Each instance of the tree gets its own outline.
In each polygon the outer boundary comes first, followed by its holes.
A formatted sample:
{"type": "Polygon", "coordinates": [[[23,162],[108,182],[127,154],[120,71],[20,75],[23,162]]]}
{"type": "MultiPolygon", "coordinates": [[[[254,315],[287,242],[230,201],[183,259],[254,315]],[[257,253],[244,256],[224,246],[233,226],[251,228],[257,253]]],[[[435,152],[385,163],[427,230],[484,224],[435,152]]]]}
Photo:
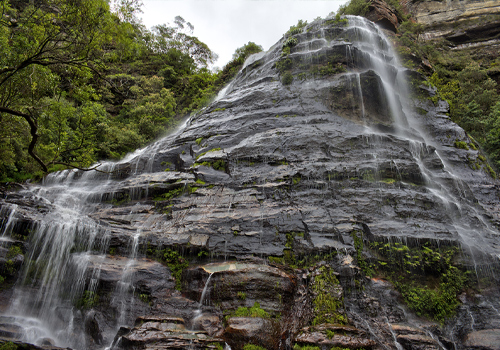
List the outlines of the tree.
{"type": "Polygon", "coordinates": [[[57,159],[41,159],[36,149],[39,138],[39,126],[42,116],[47,110],[46,98],[59,98],[65,90],[74,90],[78,93],[85,94],[92,93],[83,89],[81,83],[89,79],[90,72],[97,69],[101,46],[109,39],[105,34],[111,20],[108,3],[104,0],[45,0],[25,2],[16,2],[16,6],[11,6],[7,0],[2,0],[0,4],[0,114],[3,122],[10,117],[10,124],[17,118],[22,118],[26,122],[31,138],[28,147],[28,153],[41,167],[44,172],[48,171],[48,162],[54,164],[63,162],[57,159]]]}
{"type": "Polygon", "coordinates": [[[248,43],[241,47],[236,49],[234,54],[233,55],[233,60],[236,59],[243,59],[243,61],[248,57],[253,54],[263,51],[263,47],[253,42],[248,42],[248,43]]]}

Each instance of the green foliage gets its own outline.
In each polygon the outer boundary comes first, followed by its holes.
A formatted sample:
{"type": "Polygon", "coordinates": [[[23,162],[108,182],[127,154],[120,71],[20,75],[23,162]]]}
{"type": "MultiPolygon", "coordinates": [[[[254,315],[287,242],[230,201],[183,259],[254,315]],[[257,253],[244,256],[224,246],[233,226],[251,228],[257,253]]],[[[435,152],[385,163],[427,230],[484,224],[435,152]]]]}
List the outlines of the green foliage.
{"type": "Polygon", "coordinates": [[[232,316],[235,317],[257,317],[261,318],[270,319],[271,315],[263,309],[261,308],[259,303],[255,302],[253,306],[250,308],[244,307],[240,307],[236,310],[232,316]]]}
{"type": "Polygon", "coordinates": [[[172,274],[175,279],[176,287],[177,290],[181,290],[181,278],[183,270],[187,268],[189,265],[188,261],[183,258],[178,251],[167,249],[163,255],[163,260],[169,268],[171,270],[172,274]]]}
{"type": "Polygon", "coordinates": [[[238,59],[245,60],[251,55],[263,51],[263,47],[253,42],[248,42],[248,43],[241,47],[236,49],[234,54],[233,55],[233,60],[238,59]]]}
{"type": "Polygon", "coordinates": [[[345,4],[340,6],[337,13],[341,15],[352,15],[363,16],[367,14],[370,2],[367,0],[352,0],[345,4]]]}
{"type": "Polygon", "coordinates": [[[176,17],[174,26],[160,25],[148,30],[140,24],[137,18],[141,5],[140,1],[116,0],[111,13],[107,0],[76,1],[58,0],[41,0],[34,2],[2,2],[0,27],[0,119],[2,126],[0,133],[0,181],[20,181],[41,176],[43,172],[60,170],[70,167],[88,167],[99,159],[113,158],[117,159],[161,136],[174,126],[182,116],[207,104],[215,93],[234,76],[249,55],[263,50],[252,41],[236,50],[234,59],[221,71],[214,73],[206,68],[218,57],[202,42],[187,32],[193,27],[181,17],[176,17]]]}
{"type": "Polygon", "coordinates": [[[150,300],[150,296],[149,294],[141,293],[143,294],[139,294],[138,297],[141,301],[147,304],[149,304],[150,300]]]}
{"type": "Polygon", "coordinates": [[[302,33],[303,31],[303,30],[307,24],[307,21],[299,20],[297,24],[293,26],[290,27],[286,34],[287,35],[291,35],[291,36],[302,33]]]}
{"type": "MultiPolygon", "coordinates": [[[[480,65],[467,54],[458,55],[453,52],[443,51],[436,51],[430,57],[436,69],[429,79],[430,83],[438,88],[438,95],[434,98],[434,102],[439,98],[447,101],[450,105],[450,116],[452,120],[465,129],[465,131],[480,143],[489,154],[489,158],[496,168],[500,167],[500,154],[498,150],[500,143],[500,113],[497,105],[500,97],[496,82],[488,76],[488,70],[480,65]]],[[[464,145],[455,143],[455,146],[459,148],[464,145]]],[[[487,169],[492,167],[488,165],[484,169],[491,174],[487,169]]]]}
{"type": "Polygon", "coordinates": [[[290,85],[293,81],[293,75],[289,72],[285,72],[282,77],[282,81],[283,85],[290,85]]]}
{"type": "Polygon", "coordinates": [[[292,63],[291,59],[287,58],[286,58],[279,60],[276,64],[276,68],[280,73],[284,73],[285,71],[290,69],[292,67],[292,63]]]}
{"type": "Polygon", "coordinates": [[[15,344],[14,343],[9,341],[10,342],[5,342],[0,345],[0,350],[17,350],[19,347],[15,344]]]}
{"type": "Polygon", "coordinates": [[[442,323],[454,315],[456,309],[460,303],[457,297],[469,284],[467,274],[453,265],[453,259],[459,252],[458,247],[446,247],[439,250],[432,247],[427,243],[420,247],[411,248],[400,243],[387,243],[373,242],[372,249],[383,257],[379,262],[377,271],[391,280],[402,295],[409,307],[419,315],[428,317],[442,323]]]}
{"type": "Polygon", "coordinates": [[[289,37],[283,44],[283,48],[289,48],[293,47],[298,44],[298,39],[293,37],[289,37]]]}
{"type": "Polygon", "coordinates": [[[91,308],[97,304],[99,300],[99,297],[96,292],[87,290],[85,290],[81,298],[77,299],[75,302],[75,307],[79,308],[80,309],[87,309],[91,308]]]}
{"type": "Polygon", "coordinates": [[[246,293],[239,291],[241,292],[237,292],[237,297],[242,300],[246,300],[246,293]]]}

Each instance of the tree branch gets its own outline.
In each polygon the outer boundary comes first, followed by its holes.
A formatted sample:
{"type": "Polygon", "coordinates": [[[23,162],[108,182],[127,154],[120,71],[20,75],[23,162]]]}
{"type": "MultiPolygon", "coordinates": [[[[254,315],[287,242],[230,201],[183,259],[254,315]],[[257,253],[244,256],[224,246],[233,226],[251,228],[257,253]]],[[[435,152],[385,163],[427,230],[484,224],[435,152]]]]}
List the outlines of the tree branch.
{"type": "Polygon", "coordinates": [[[38,128],[35,121],[31,115],[27,114],[17,111],[4,107],[0,107],[0,112],[6,113],[24,118],[28,123],[30,127],[30,132],[32,139],[28,147],[28,153],[33,159],[39,163],[45,173],[49,172],[48,171],[46,164],[42,161],[34,151],[39,135],[37,134],[38,128]]]}

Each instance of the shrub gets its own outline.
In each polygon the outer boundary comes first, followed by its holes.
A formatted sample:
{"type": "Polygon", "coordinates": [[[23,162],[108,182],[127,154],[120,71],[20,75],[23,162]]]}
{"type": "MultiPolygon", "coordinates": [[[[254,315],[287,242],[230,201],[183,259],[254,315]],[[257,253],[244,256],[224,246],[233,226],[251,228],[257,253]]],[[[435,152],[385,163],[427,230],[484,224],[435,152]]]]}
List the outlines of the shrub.
{"type": "Polygon", "coordinates": [[[283,74],[282,81],[283,85],[290,85],[293,81],[293,75],[289,72],[287,72],[283,74]]]}
{"type": "Polygon", "coordinates": [[[351,0],[350,2],[346,4],[339,7],[338,13],[342,15],[352,15],[365,16],[368,11],[370,2],[366,0],[351,0]]]}

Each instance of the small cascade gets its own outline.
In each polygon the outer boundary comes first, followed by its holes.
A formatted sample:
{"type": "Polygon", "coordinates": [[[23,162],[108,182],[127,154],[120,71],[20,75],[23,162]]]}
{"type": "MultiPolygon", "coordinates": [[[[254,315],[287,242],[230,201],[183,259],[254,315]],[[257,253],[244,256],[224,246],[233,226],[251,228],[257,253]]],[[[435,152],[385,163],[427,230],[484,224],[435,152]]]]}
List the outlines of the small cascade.
{"type": "Polygon", "coordinates": [[[392,336],[394,343],[395,346],[397,350],[404,350],[404,349],[401,344],[397,341],[397,337],[393,329],[391,324],[390,324],[388,320],[387,321],[387,325],[390,332],[392,336]]]}
{"type": "Polygon", "coordinates": [[[211,272],[208,277],[203,290],[200,299],[199,304],[200,310],[202,306],[205,299],[205,296],[207,292],[210,280],[213,274],[213,272],[211,272]]]}
{"type": "Polygon", "coordinates": [[[14,204],[0,208],[0,215],[1,219],[6,217],[8,219],[3,219],[0,223],[0,228],[4,227],[3,228],[0,235],[0,239],[2,240],[6,240],[9,236],[10,231],[15,224],[16,220],[15,217],[16,211],[18,206],[14,204]]]}
{"type": "Polygon", "coordinates": [[[139,239],[142,231],[139,229],[134,236],[131,245],[128,259],[123,270],[121,279],[118,283],[110,304],[116,307],[119,313],[117,321],[117,326],[121,326],[126,324],[129,308],[133,307],[134,299],[134,289],[132,281],[134,271],[133,268],[136,262],[137,254],[138,253],[139,239]]]}

